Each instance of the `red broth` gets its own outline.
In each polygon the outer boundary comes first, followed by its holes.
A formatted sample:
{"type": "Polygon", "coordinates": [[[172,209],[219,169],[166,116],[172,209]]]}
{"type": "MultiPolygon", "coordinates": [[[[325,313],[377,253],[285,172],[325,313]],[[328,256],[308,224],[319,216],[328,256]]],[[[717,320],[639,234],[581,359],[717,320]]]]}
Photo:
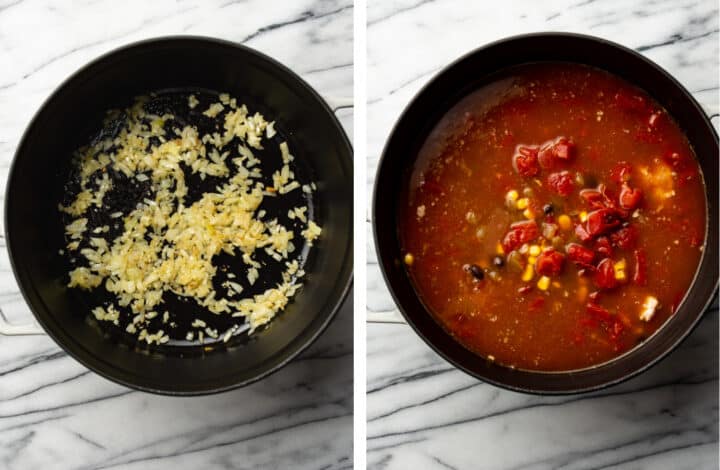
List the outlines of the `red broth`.
{"type": "Polygon", "coordinates": [[[690,143],[672,118],[647,94],[614,75],[585,66],[561,63],[530,64],[514,68],[462,100],[443,117],[423,144],[403,202],[399,224],[404,261],[418,293],[440,324],[464,346],[485,358],[510,367],[548,371],[574,370],[606,362],[642,343],[668,320],[689,288],[698,265],[704,242],[706,210],[702,175],[690,143]]]}

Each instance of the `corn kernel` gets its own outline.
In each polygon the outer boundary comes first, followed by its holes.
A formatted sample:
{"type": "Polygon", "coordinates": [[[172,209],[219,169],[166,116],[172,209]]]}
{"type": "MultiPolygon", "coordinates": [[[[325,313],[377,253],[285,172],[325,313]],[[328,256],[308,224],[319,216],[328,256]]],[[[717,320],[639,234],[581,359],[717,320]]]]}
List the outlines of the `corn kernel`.
{"type": "Polygon", "coordinates": [[[560,227],[560,228],[566,231],[571,229],[572,227],[572,223],[570,217],[567,215],[563,214],[558,217],[558,223],[560,227]]]}
{"type": "Polygon", "coordinates": [[[501,255],[505,253],[503,247],[501,243],[497,243],[496,248],[496,253],[500,255],[501,255]]]}
{"type": "Polygon", "coordinates": [[[525,270],[522,275],[522,280],[526,282],[528,282],[533,279],[534,273],[534,269],[532,265],[533,264],[527,264],[525,270]]]}
{"type": "Polygon", "coordinates": [[[507,204],[510,205],[515,204],[515,203],[518,199],[519,195],[517,191],[513,189],[507,192],[505,198],[507,204]]]}
{"type": "Polygon", "coordinates": [[[541,251],[540,246],[536,245],[532,245],[529,249],[529,254],[532,256],[537,257],[540,253],[541,251]]]}
{"type": "Polygon", "coordinates": [[[553,281],[551,285],[556,288],[560,288],[562,285],[561,283],[557,281],[553,281]]]}
{"type": "Polygon", "coordinates": [[[546,290],[549,288],[550,282],[550,278],[546,276],[542,276],[538,281],[537,283],[537,287],[542,290],[546,290]]]}
{"type": "Polygon", "coordinates": [[[529,207],[529,199],[527,198],[522,198],[518,200],[517,201],[516,206],[518,210],[523,210],[529,207]]]}
{"type": "Polygon", "coordinates": [[[621,259],[621,260],[615,263],[614,262],[614,267],[615,279],[618,280],[623,281],[627,278],[626,277],[625,271],[626,265],[625,259],[621,259]]]}
{"type": "Polygon", "coordinates": [[[587,221],[588,215],[586,211],[581,211],[579,215],[580,221],[583,222],[587,221]]]}
{"type": "Polygon", "coordinates": [[[404,258],[404,261],[406,265],[410,266],[413,264],[414,260],[414,258],[412,254],[411,253],[407,253],[404,258]]]}
{"type": "Polygon", "coordinates": [[[528,219],[534,219],[534,214],[529,208],[524,210],[523,215],[528,219]]]}
{"type": "Polygon", "coordinates": [[[536,263],[537,259],[535,256],[529,256],[528,259],[528,263],[532,265],[534,265],[536,263]]]}

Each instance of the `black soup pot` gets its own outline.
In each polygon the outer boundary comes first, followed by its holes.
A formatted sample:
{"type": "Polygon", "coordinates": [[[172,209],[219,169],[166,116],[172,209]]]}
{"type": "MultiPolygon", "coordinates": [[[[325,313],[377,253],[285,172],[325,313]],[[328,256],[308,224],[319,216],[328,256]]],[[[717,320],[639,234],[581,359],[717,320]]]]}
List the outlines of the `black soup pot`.
{"type": "Polygon", "coordinates": [[[352,148],[339,122],[324,100],[297,75],[271,58],[238,44],[208,38],[188,37],[169,37],[140,42],[114,51],[88,64],[62,84],[41,107],[29,126],[17,150],[8,179],[5,210],[6,239],[12,266],[22,293],[40,325],[70,355],[89,368],[107,378],[133,388],[162,394],[187,395],[214,393],[251,383],[277,370],[306,348],[328,325],[345,298],[352,281],[352,148]],[[88,316],[92,307],[79,291],[66,288],[68,267],[58,252],[64,246],[63,228],[58,210],[73,150],[85,143],[89,132],[97,128],[106,110],[129,105],[134,97],[152,92],[179,89],[229,92],[248,107],[276,120],[279,133],[287,140],[295,155],[312,169],[318,188],[315,205],[318,222],[323,228],[323,238],[314,251],[304,284],[285,310],[264,329],[241,341],[232,341],[227,347],[205,348],[201,346],[142,348],[120,343],[103,334],[88,316]]]}
{"type": "Polygon", "coordinates": [[[684,87],[663,69],[634,51],[602,39],[582,35],[559,33],[539,33],[508,38],[477,49],[448,66],[430,81],[414,98],[406,108],[393,129],[384,149],[377,172],[373,205],[373,218],[375,242],[383,274],[396,303],[407,321],[424,341],[451,364],[481,380],[515,391],[544,394],[564,394],[591,391],[623,381],[651,367],[676,347],[691,331],[701,318],[717,290],[718,278],[718,137],[705,113],[684,87]],[[552,373],[510,369],[484,360],[457,343],[434,319],[415,291],[402,263],[397,224],[399,203],[389,204],[385,201],[401,201],[401,192],[408,179],[412,165],[425,138],[443,115],[464,96],[492,80],[493,74],[506,68],[523,64],[543,61],[580,63],[605,70],[621,77],[649,93],[677,120],[695,150],[704,174],[707,192],[707,228],[704,252],[693,283],[677,311],[661,329],[640,346],[609,362],[593,367],[575,371],[552,373]]]}

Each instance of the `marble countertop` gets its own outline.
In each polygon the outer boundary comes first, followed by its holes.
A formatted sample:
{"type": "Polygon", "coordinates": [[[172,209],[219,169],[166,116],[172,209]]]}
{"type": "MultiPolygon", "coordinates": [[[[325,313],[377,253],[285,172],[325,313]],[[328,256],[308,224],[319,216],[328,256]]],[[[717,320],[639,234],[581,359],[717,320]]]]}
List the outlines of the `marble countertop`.
{"type": "MultiPolygon", "coordinates": [[[[94,468],[152,469],[179,468],[259,468],[352,469],[352,294],[331,327],[308,351],[277,373],[260,382],[232,392],[197,398],[172,398],[131,391],[95,375],[63,353],[47,336],[0,337],[0,468],[8,470],[94,468]]],[[[0,194],[4,194],[8,168],[21,134],[39,105],[64,78],[92,59],[116,47],[145,38],[178,34],[206,35],[241,42],[270,55],[295,70],[325,97],[351,96],[353,87],[352,54],[353,4],[348,0],[275,2],[251,1],[185,1],[97,0],[62,2],[26,0],[0,0],[0,194]]],[[[16,323],[31,318],[10,270],[4,239],[0,239],[0,308],[16,323]]],[[[338,112],[348,132],[352,136],[352,109],[338,112]]]]}
{"type": "MultiPolygon", "coordinates": [[[[536,397],[505,391],[480,382],[453,368],[421,341],[409,327],[401,323],[368,324],[367,365],[368,469],[565,469],[718,469],[718,309],[717,302],[682,346],[653,369],[621,385],[588,395],[561,397],[536,397]]],[[[634,48],[666,68],[690,90],[718,125],[718,8],[715,0],[689,1],[558,0],[554,1],[515,0],[503,3],[432,0],[368,1],[368,123],[367,194],[371,194],[377,161],[389,131],[405,105],[424,84],[445,65],[475,47],[509,35],[538,31],[567,31],[598,35],[634,48]]],[[[378,269],[368,214],[367,317],[399,320],[378,269]]]]}

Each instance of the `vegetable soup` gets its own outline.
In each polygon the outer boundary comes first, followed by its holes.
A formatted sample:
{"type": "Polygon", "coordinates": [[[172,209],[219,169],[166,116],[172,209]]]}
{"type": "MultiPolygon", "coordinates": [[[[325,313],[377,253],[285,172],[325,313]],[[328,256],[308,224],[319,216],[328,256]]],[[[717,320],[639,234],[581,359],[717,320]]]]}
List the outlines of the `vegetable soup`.
{"type": "Polygon", "coordinates": [[[670,115],[647,94],[618,77],[591,67],[565,63],[540,63],[513,67],[460,101],[438,123],[422,145],[402,202],[399,230],[405,265],[419,295],[437,320],[459,343],[485,358],[507,366],[533,370],[562,371],[584,368],[606,362],[642,343],[672,316],[691,284],[702,253],[706,227],[706,211],[703,178],[690,143],[670,115]]]}

